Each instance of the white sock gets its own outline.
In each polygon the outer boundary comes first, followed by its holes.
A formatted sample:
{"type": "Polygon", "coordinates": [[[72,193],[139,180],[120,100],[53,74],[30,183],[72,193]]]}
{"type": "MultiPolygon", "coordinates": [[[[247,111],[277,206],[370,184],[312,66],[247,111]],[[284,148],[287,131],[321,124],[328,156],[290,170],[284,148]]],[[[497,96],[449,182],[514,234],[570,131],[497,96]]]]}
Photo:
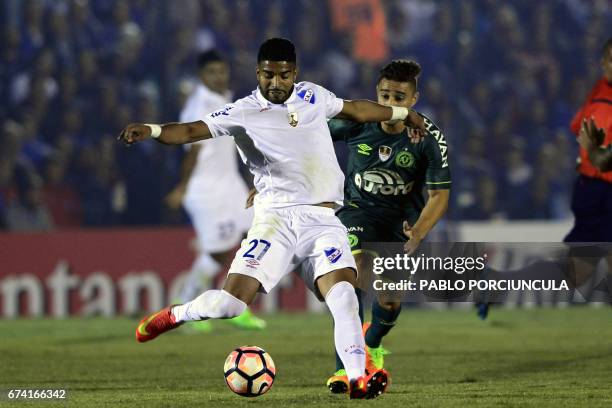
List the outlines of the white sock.
{"type": "Polygon", "coordinates": [[[334,320],[334,338],[336,350],[342,361],[346,371],[349,381],[357,378],[361,376],[365,373],[365,343],[362,331],[361,323],[358,312],[358,300],[353,286],[349,282],[343,281],[335,284],[328,292],[325,300],[334,320]]]}
{"type": "Polygon", "coordinates": [[[194,298],[199,294],[209,289],[214,278],[221,269],[222,266],[208,253],[202,252],[198,256],[193,264],[189,274],[186,279],[180,294],[180,302],[185,303],[194,298]]]}
{"type": "Polygon", "coordinates": [[[235,317],[243,313],[247,306],[245,303],[224,290],[208,290],[193,300],[182,305],[176,306],[172,308],[172,312],[177,322],[184,321],[194,321],[212,319],[225,319],[235,317]]]}

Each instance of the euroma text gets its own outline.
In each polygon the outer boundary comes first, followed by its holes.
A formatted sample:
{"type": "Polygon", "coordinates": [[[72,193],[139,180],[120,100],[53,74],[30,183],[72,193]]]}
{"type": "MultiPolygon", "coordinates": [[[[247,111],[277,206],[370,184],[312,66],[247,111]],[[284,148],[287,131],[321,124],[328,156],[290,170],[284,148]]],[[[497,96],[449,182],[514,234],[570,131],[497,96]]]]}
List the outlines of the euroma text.
{"type": "Polygon", "coordinates": [[[483,279],[479,280],[423,280],[411,281],[407,279],[394,282],[386,281],[382,279],[377,279],[372,282],[374,290],[379,291],[468,291],[476,290],[485,291],[560,291],[569,291],[569,284],[564,280],[558,280],[552,279],[546,280],[542,279],[524,280],[526,279],[506,280],[487,280],[483,279]]]}
{"type": "Polygon", "coordinates": [[[485,268],[485,264],[487,257],[487,253],[479,257],[450,257],[428,256],[423,255],[417,256],[410,256],[407,254],[398,254],[393,257],[375,257],[373,260],[373,273],[379,275],[390,270],[404,271],[414,275],[418,271],[453,271],[460,275],[467,271],[481,271],[485,268]]]}

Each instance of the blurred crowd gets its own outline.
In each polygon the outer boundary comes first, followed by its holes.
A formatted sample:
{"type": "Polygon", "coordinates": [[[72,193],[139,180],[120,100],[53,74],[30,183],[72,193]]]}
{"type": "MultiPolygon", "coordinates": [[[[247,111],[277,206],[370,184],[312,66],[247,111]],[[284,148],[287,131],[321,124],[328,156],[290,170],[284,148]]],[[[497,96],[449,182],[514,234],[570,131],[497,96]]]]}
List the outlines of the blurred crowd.
{"type": "Polygon", "coordinates": [[[115,137],[129,121],[154,123],[176,121],[182,104],[195,82],[195,61],[198,53],[216,47],[228,57],[232,70],[232,87],[236,98],[247,95],[256,85],[254,70],[256,51],[263,38],[285,36],[296,42],[301,79],[320,83],[344,98],[373,98],[378,69],[392,58],[413,58],[423,66],[417,109],[431,117],[445,132],[450,147],[453,184],[450,219],[556,219],[568,217],[577,146],[568,129],[569,121],[598,77],[601,47],[612,32],[612,7],[608,0],[515,0],[507,3],[493,0],[223,0],[3,0],[0,6],[3,34],[0,38],[0,225],[8,230],[40,230],[80,226],[150,225],[183,223],[183,215],[165,208],[162,199],[178,179],[182,149],[144,143],[127,148],[115,142],[115,137]]]}

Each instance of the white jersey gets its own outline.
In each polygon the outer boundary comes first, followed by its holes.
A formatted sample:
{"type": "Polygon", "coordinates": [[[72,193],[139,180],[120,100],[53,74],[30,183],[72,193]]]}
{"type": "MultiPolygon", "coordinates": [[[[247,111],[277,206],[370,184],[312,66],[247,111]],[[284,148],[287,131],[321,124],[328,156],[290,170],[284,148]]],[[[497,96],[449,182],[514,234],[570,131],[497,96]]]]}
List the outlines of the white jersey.
{"type": "Polygon", "coordinates": [[[208,126],[214,139],[229,139],[220,136],[233,136],[242,158],[254,176],[254,183],[258,193],[254,205],[277,208],[299,205],[311,205],[323,202],[333,202],[342,203],[344,176],[338,164],[326,120],[335,116],[343,109],[343,101],[321,86],[306,81],[294,85],[293,94],[282,104],[274,104],[264,98],[258,88],[252,94],[206,116],[204,121],[208,126]]]}
{"type": "MultiPolygon", "coordinates": [[[[204,142],[196,142],[202,146],[187,186],[185,201],[196,201],[203,207],[213,207],[226,204],[228,200],[236,199],[244,201],[248,190],[244,181],[238,170],[237,151],[234,141],[229,138],[221,138],[204,142]]],[[[231,101],[231,93],[221,94],[212,91],[202,84],[198,84],[195,90],[189,97],[180,115],[180,122],[190,122],[202,120],[204,116],[222,107],[231,101]]]]}

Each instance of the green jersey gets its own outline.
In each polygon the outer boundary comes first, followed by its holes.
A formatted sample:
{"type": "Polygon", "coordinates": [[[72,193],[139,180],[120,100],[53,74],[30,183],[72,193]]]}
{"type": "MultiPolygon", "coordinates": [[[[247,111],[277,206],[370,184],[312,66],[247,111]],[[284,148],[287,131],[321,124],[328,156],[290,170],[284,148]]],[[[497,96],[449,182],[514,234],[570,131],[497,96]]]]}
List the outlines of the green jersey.
{"type": "Polygon", "coordinates": [[[398,134],[389,134],[383,131],[380,123],[357,123],[343,120],[333,119],[328,122],[332,137],[335,141],[342,140],[347,143],[349,150],[347,173],[345,184],[345,205],[384,213],[392,217],[402,217],[412,223],[416,222],[425,204],[423,188],[430,190],[441,189],[449,189],[451,184],[447,143],[440,129],[430,120],[424,116],[427,134],[421,142],[415,144],[410,141],[406,130],[398,134]]]}

